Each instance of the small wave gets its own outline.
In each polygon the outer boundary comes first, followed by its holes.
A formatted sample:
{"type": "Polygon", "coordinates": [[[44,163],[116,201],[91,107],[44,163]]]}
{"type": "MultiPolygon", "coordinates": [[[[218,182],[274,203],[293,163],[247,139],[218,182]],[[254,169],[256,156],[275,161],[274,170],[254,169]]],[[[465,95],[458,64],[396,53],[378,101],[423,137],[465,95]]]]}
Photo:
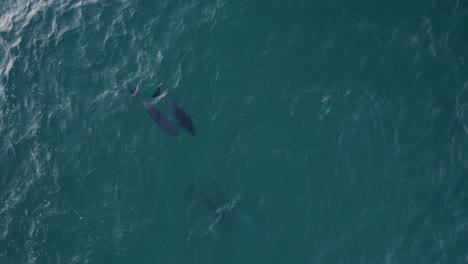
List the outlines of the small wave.
{"type": "MultiPolygon", "coordinates": [[[[3,59],[0,59],[0,79],[3,83],[3,79],[8,79],[9,74],[17,58],[17,55],[13,54],[12,50],[18,47],[22,41],[22,33],[26,27],[30,24],[33,18],[39,13],[50,5],[51,1],[46,2],[46,1],[31,2],[6,3],[1,3],[6,7],[7,11],[2,15],[0,17],[0,33],[10,33],[4,36],[6,37],[0,39],[0,54],[3,53],[3,59]]],[[[4,97],[4,84],[0,82],[0,97],[4,97]]]]}
{"type": "MultiPolygon", "coordinates": [[[[10,72],[13,67],[15,61],[17,57],[11,52],[12,50],[13,49],[17,47],[21,41],[21,38],[17,38],[14,42],[10,43],[5,42],[7,41],[2,41],[2,39],[0,39],[0,54],[3,54],[3,56],[0,56],[0,80],[6,79],[7,81],[10,72]]],[[[0,97],[4,97],[4,84],[0,83],[0,97]]]]}
{"type": "Polygon", "coordinates": [[[456,98],[456,103],[455,107],[456,111],[456,116],[459,122],[463,128],[466,134],[468,135],[468,105],[467,101],[468,97],[468,80],[466,80],[460,93],[456,98]]]}
{"type": "Polygon", "coordinates": [[[13,26],[13,22],[14,14],[12,13],[8,13],[0,17],[0,33],[5,32],[9,32],[12,30],[13,26]]]}
{"type": "Polygon", "coordinates": [[[161,51],[162,50],[158,50],[157,57],[157,62],[160,64],[161,63],[163,59],[163,55],[161,51]]]}

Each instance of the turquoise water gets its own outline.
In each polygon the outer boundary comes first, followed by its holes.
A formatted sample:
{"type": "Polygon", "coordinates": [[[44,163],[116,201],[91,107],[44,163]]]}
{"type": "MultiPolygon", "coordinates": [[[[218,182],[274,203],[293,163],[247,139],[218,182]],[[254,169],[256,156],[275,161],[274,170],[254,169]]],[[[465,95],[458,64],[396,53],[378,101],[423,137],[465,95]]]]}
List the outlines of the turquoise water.
{"type": "MultiPolygon", "coordinates": [[[[2,0],[0,14],[0,263],[401,263],[468,263],[468,2],[462,0],[394,1],[337,1],[316,0],[230,1],[224,0],[186,1],[2,0]],[[177,138],[167,134],[150,119],[138,98],[129,96],[128,89],[139,83],[139,94],[148,99],[160,81],[164,91],[190,115],[196,127],[196,136],[183,132],[177,138]]],[[[161,101],[151,101],[167,113],[161,101]]]]}

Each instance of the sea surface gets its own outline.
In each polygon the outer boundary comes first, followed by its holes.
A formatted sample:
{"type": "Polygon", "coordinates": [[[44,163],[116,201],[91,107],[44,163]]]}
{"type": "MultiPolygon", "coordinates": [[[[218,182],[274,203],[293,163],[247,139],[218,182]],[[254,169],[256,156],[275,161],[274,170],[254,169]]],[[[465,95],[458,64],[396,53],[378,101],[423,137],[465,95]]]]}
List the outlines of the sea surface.
{"type": "Polygon", "coordinates": [[[267,264],[358,263],[468,263],[468,0],[397,0],[391,1],[293,0],[2,0],[0,6],[0,263],[139,263],[267,264]],[[150,97],[161,82],[161,91],[191,117],[196,131],[194,136],[181,129],[177,137],[168,134],[148,117],[139,95],[174,122],[169,106],[160,98],[150,97]],[[129,96],[129,89],[139,84],[137,96],[129,96]]]}

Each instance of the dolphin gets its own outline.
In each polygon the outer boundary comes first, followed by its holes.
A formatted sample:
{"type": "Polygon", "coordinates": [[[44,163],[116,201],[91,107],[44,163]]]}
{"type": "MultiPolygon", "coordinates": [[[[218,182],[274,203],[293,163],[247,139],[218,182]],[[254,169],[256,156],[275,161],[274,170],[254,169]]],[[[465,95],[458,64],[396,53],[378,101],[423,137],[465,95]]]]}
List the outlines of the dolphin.
{"type": "Polygon", "coordinates": [[[228,215],[234,216],[238,220],[246,226],[251,231],[255,231],[255,223],[253,219],[247,214],[241,210],[236,206],[237,202],[240,200],[240,196],[234,197],[236,198],[227,203],[219,203],[215,201],[206,194],[201,192],[196,189],[194,184],[191,183],[188,190],[191,195],[202,204],[207,207],[212,214],[210,218],[214,220],[210,227],[211,230],[222,218],[228,215]]]}
{"type": "MultiPolygon", "coordinates": [[[[142,102],[145,108],[145,109],[149,115],[153,120],[156,123],[166,132],[171,135],[176,136],[178,135],[178,129],[176,125],[167,117],[160,111],[158,110],[152,105],[139,96],[138,95],[139,98],[142,102]]],[[[130,95],[135,96],[137,96],[137,94],[139,87],[138,85],[137,85],[130,90],[130,95]]]]}
{"type": "MultiPolygon", "coordinates": [[[[193,137],[195,134],[195,130],[194,125],[191,119],[175,102],[166,95],[162,98],[165,102],[170,108],[173,115],[177,121],[179,125],[189,132],[193,137]]],[[[157,86],[156,92],[150,97],[154,98],[161,97],[161,89],[162,83],[157,86]]]]}

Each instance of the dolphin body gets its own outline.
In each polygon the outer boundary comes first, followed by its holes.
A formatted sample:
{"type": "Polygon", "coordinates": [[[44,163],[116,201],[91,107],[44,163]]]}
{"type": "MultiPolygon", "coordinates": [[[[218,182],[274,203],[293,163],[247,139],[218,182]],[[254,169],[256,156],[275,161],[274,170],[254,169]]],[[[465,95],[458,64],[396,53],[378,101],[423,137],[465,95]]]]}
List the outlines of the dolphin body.
{"type": "MultiPolygon", "coordinates": [[[[142,102],[144,106],[146,111],[155,123],[156,123],[166,132],[171,135],[176,136],[178,135],[178,129],[176,125],[171,122],[171,120],[160,111],[158,110],[149,103],[139,96],[138,96],[142,102]]],[[[135,87],[134,87],[130,90],[130,94],[133,96],[137,96],[137,94],[139,87],[137,84],[135,87]]]]}
{"type": "MultiPolygon", "coordinates": [[[[166,95],[166,96],[162,97],[165,102],[170,108],[173,115],[177,121],[180,126],[186,130],[193,136],[195,135],[195,130],[194,125],[191,119],[175,102],[166,95]]],[[[161,95],[160,87],[162,86],[162,83],[157,86],[156,92],[150,97],[155,98],[160,97],[161,95]]]]}
{"type": "Polygon", "coordinates": [[[236,207],[236,204],[240,198],[240,196],[235,198],[234,200],[226,204],[222,204],[217,202],[212,199],[207,195],[198,191],[192,182],[189,187],[188,192],[197,200],[209,209],[213,214],[211,217],[214,221],[210,228],[211,229],[223,218],[227,215],[231,215],[233,216],[242,223],[251,231],[255,231],[255,223],[253,219],[247,214],[236,207]]]}

